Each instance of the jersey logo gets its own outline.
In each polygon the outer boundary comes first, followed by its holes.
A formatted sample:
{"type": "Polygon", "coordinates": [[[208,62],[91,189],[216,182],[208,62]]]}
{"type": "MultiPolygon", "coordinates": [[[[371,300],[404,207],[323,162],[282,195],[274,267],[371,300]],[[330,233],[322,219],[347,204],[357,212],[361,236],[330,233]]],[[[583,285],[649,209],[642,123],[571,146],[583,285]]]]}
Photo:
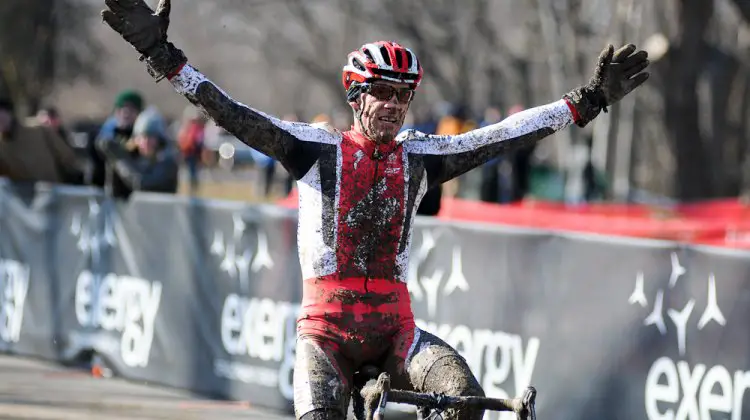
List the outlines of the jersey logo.
{"type": "Polygon", "coordinates": [[[358,150],[354,153],[355,161],[353,165],[355,170],[356,170],[360,161],[364,156],[364,152],[362,150],[358,150]]]}

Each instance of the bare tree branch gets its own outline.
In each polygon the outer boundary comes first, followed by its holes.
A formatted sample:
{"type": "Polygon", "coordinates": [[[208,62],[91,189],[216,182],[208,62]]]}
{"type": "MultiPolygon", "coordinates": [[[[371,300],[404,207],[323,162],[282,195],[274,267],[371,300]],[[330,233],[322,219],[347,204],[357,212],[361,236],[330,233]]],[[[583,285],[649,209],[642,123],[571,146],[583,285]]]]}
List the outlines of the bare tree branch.
{"type": "Polygon", "coordinates": [[[314,49],[319,50],[327,50],[330,45],[329,37],[324,33],[320,27],[315,21],[309,9],[309,3],[303,2],[303,0],[286,0],[285,4],[288,8],[292,15],[296,17],[298,21],[302,24],[306,31],[308,38],[314,49]]]}
{"type": "Polygon", "coordinates": [[[96,81],[98,65],[104,54],[99,43],[89,33],[89,26],[84,24],[93,13],[88,6],[75,1],[65,0],[39,0],[37,1],[0,1],[0,26],[4,34],[0,38],[0,48],[4,61],[0,75],[0,85],[4,84],[18,102],[29,107],[33,112],[43,98],[51,92],[57,82],[63,82],[82,77],[96,81]]]}

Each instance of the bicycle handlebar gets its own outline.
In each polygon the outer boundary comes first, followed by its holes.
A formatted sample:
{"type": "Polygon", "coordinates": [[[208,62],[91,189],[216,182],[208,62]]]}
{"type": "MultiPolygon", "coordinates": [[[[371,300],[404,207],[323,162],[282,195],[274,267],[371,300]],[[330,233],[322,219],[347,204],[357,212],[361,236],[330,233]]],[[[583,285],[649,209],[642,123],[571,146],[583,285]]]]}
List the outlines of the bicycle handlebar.
{"type": "Polygon", "coordinates": [[[472,396],[449,396],[438,394],[432,394],[390,389],[390,379],[386,373],[381,373],[377,382],[368,384],[361,388],[360,394],[364,400],[369,413],[374,420],[382,420],[384,416],[385,405],[389,402],[410,404],[416,406],[442,409],[460,406],[498,411],[514,412],[519,420],[536,420],[535,409],[536,390],[532,387],[527,388],[522,397],[510,399],[502,399],[472,396]]]}
{"type": "Polygon", "coordinates": [[[520,398],[510,399],[493,399],[485,397],[469,396],[462,396],[456,397],[397,390],[391,390],[388,394],[388,402],[401,403],[424,406],[429,406],[439,408],[447,408],[457,406],[465,406],[473,408],[480,408],[498,411],[519,411],[523,409],[522,401],[520,398]]]}

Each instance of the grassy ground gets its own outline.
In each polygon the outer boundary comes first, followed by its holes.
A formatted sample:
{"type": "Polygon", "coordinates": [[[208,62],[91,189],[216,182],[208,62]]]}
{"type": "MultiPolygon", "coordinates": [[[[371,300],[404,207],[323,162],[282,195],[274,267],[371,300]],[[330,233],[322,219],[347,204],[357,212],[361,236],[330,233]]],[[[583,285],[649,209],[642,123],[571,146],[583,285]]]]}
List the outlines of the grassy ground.
{"type": "MultiPolygon", "coordinates": [[[[212,169],[201,172],[201,181],[197,190],[193,195],[201,198],[240,201],[251,203],[263,203],[272,202],[284,197],[282,182],[278,174],[273,192],[270,197],[266,198],[256,170],[252,169],[229,172],[212,169]]],[[[191,195],[187,174],[182,173],[178,190],[178,195],[191,195]]]]}

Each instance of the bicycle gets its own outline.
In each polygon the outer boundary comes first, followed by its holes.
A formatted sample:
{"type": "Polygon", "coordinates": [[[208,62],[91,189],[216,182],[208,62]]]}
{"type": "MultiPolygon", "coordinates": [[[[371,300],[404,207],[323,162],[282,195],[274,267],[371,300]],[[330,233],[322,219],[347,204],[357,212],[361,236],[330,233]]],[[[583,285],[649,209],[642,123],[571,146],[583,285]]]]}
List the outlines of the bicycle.
{"type": "Polygon", "coordinates": [[[354,415],[357,420],[385,420],[385,407],[389,402],[414,405],[418,408],[420,417],[425,420],[442,420],[441,412],[447,408],[470,407],[493,411],[514,412],[517,420],[536,420],[535,408],[536,390],[533,386],[528,386],[521,397],[510,399],[502,399],[486,397],[466,396],[450,396],[432,393],[424,393],[394,389],[390,388],[390,376],[385,372],[380,372],[376,366],[368,365],[355,374],[355,381],[352,393],[352,400],[354,415]]]}

